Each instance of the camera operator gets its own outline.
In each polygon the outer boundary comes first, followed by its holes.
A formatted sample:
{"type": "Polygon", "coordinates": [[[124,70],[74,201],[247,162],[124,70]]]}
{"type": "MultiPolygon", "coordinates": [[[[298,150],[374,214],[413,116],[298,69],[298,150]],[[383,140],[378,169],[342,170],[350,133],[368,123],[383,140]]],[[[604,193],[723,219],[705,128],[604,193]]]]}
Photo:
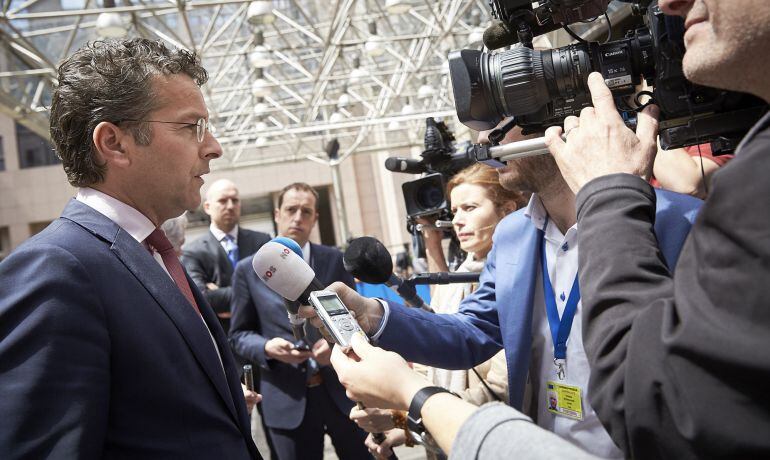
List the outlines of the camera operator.
{"type": "MultiPolygon", "coordinates": [[[[653,230],[655,199],[652,188],[642,179],[650,174],[655,154],[656,109],[647,110],[640,119],[636,133],[626,128],[618,115],[610,93],[598,73],[588,77],[594,106],[565,121],[566,143],[561,140],[562,128],[550,128],[545,138],[570,188],[576,193],[580,239],[580,285],[584,298],[584,341],[591,368],[590,399],[604,425],[628,456],[636,458],[686,458],[701,457],[758,458],[770,456],[770,405],[764,383],[770,374],[770,312],[764,289],[770,274],[770,180],[770,115],[765,115],[744,138],[733,161],[715,174],[708,199],[686,243],[673,277],[663,262],[653,230]]],[[[684,16],[686,53],[682,64],[687,78],[696,83],[750,93],[770,102],[770,63],[765,57],[770,46],[770,4],[765,0],[660,0],[665,14],[684,16]]]]}
{"type": "MultiPolygon", "coordinates": [[[[457,268],[456,272],[481,272],[492,245],[492,235],[497,225],[504,217],[527,203],[527,198],[524,194],[506,189],[501,186],[497,172],[493,167],[476,163],[462,170],[452,177],[446,185],[446,194],[450,199],[454,234],[458,237],[460,248],[468,254],[464,262],[457,268]]],[[[415,369],[424,374],[433,384],[446,388],[458,394],[461,398],[478,406],[491,401],[508,401],[508,386],[505,353],[501,350],[490,359],[472,369],[452,370],[416,365],[415,369]]],[[[431,307],[438,313],[455,313],[462,300],[476,289],[478,283],[457,283],[434,286],[431,298],[431,307]]],[[[422,217],[417,220],[425,226],[422,231],[430,272],[448,272],[442,245],[443,230],[434,227],[435,218],[422,217]]],[[[387,410],[384,418],[381,410],[352,408],[351,417],[363,428],[374,433],[392,429],[394,416],[387,410]]],[[[403,429],[395,429],[396,433],[389,433],[385,442],[377,444],[368,437],[367,444],[372,453],[387,458],[393,445],[411,444],[411,440],[403,429]]],[[[446,458],[428,451],[428,459],[446,458]]]]}
{"type": "MultiPolygon", "coordinates": [[[[582,344],[579,290],[575,287],[578,247],[574,195],[562,178],[552,156],[543,155],[514,159],[498,171],[500,182],[506,189],[534,193],[528,206],[507,216],[498,224],[477,289],[462,301],[458,312],[453,314],[434,314],[359,296],[354,291],[337,284],[331,286],[351,310],[355,311],[361,327],[384,347],[397,352],[410,361],[445,369],[467,369],[486,361],[503,347],[508,365],[509,401],[516,410],[524,407],[526,380],[531,379],[532,409],[538,425],[556,433],[592,453],[607,458],[618,458],[622,455],[599,422],[586,398],[589,370],[582,344]],[[574,312],[574,322],[561,328],[559,317],[570,318],[574,312]],[[549,406],[551,391],[559,392],[557,404],[549,406]],[[555,324],[548,319],[546,304],[556,316],[555,324]],[[558,340],[553,338],[552,329],[563,331],[558,340]]],[[[657,233],[667,260],[672,268],[701,201],[694,198],[659,190],[657,233]]],[[[380,383],[383,392],[400,383],[384,377],[380,383]]],[[[502,143],[508,143],[520,136],[520,130],[510,130],[502,143]]],[[[302,311],[308,317],[314,316],[311,308],[302,311]]],[[[348,391],[357,383],[347,380],[348,391]]]]}

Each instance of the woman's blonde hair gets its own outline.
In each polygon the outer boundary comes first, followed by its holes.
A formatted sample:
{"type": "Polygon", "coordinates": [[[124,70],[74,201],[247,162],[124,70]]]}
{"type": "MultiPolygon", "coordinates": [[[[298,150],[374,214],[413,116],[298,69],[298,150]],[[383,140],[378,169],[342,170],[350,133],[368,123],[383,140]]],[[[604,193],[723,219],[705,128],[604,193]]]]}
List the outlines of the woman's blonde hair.
{"type": "Polygon", "coordinates": [[[499,177],[496,169],[481,163],[477,163],[462,170],[454,176],[448,183],[446,189],[446,193],[447,197],[451,196],[452,190],[459,185],[464,183],[477,185],[484,187],[487,192],[487,197],[493,202],[499,214],[504,215],[514,211],[519,208],[526,205],[528,198],[524,193],[512,191],[503,188],[499,181],[499,177]]]}

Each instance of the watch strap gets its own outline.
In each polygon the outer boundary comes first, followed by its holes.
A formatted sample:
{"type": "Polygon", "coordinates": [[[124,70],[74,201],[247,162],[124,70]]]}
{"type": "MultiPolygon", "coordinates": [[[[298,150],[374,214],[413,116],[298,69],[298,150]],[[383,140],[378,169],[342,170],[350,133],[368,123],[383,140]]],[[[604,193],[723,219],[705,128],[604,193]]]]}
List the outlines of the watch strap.
{"type": "Polygon", "coordinates": [[[422,420],[421,411],[424,404],[431,396],[440,393],[453,393],[445,388],[436,386],[429,386],[421,389],[415,394],[410,404],[407,416],[407,424],[410,430],[415,433],[422,434],[426,431],[422,420]]]}

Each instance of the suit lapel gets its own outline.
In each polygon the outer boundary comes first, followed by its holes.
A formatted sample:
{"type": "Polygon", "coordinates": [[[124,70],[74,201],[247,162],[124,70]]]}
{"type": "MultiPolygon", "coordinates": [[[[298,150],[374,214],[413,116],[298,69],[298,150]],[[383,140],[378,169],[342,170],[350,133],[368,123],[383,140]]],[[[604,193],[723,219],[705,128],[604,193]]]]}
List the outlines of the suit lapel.
{"type": "MultiPolygon", "coordinates": [[[[85,228],[111,245],[110,249],[115,255],[148,291],[176,326],[195,357],[217,390],[234,417],[238,419],[231,394],[220,362],[208,331],[198,315],[173,281],[147,250],[129,234],[114,222],[86,205],[72,199],[63,212],[62,217],[70,220],[85,228]]],[[[188,276],[188,281],[205,320],[210,326],[216,324],[213,312],[188,276]]],[[[221,336],[217,343],[224,359],[228,349],[221,336]]]]}
{"type": "Polygon", "coordinates": [[[246,257],[256,252],[256,250],[252,250],[254,243],[253,239],[251,234],[244,229],[239,226],[238,233],[238,237],[237,242],[239,250],[239,256],[241,260],[246,257]]]}
{"type": "MultiPolygon", "coordinates": [[[[176,326],[201,366],[217,390],[230,411],[237,420],[237,416],[217,352],[213,346],[209,332],[195,311],[173,281],[152,256],[135,240],[127,233],[121,229],[117,235],[111,249],[116,255],[148,291],[176,326]]],[[[208,316],[213,315],[210,308],[188,277],[190,285],[205,321],[211,328],[214,323],[208,316]]],[[[218,343],[222,354],[228,350],[218,343]]]]}
{"type": "MultiPolygon", "coordinates": [[[[240,404],[235,405],[235,401],[240,401],[239,394],[243,394],[240,385],[240,381],[234,360],[230,351],[229,345],[216,315],[203,296],[198,289],[193,289],[193,295],[200,308],[202,316],[210,331],[219,350],[222,361],[222,367],[224,367],[226,378],[226,393],[230,397],[225,397],[225,389],[217,387],[217,389],[228,407],[238,422],[239,426],[247,439],[251,437],[250,428],[250,422],[244,405],[240,404]]],[[[194,287],[193,281],[187,276],[188,282],[194,287]]]]}
{"type": "Polygon", "coordinates": [[[324,256],[318,252],[320,252],[319,246],[312,243],[310,243],[310,264],[309,264],[315,273],[317,278],[325,285],[332,284],[327,279],[329,275],[328,271],[328,266],[329,258],[324,256]]]}
{"type": "Polygon", "coordinates": [[[228,277],[232,276],[233,268],[231,263],[227,256],[227,254],[219,241],[213,235],[210,230],[207,235],[206,243],[209,247],[210,252],[215,255],[216,262],[220,269],[220,273],[226,274],[228,277]]]}
{"type": "Polygon", "coordinates": [[[500,251],[496,253],[496,279],[499,321],[501,325],[509,370],[509,392],[512,406],[521,410],[529,365],[532,341],[532,324],[534,296],[539,265],[539,245],[541,241],[541,234],[527,217],[522,213],[512,228],[505,227],[505,244],[500,244],[500,251]]]}

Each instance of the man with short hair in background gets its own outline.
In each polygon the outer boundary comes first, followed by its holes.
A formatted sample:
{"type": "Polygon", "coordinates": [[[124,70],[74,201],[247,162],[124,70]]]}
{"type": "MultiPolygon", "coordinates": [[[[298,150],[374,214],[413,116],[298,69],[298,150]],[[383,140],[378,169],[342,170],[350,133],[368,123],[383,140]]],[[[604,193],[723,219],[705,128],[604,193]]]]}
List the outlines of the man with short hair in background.
{"type": "MultiPolygon", "coordinates": [[[[233,280],[232,326],[230,332],[230,342],[236,354],[261,368],[261,392],[263,396],[262,408],[265,424],[280,460],[295,459],[320,460],[323,455],[324,433],[329,434],[341,460],[371,458],[364,444],[366,433],[360,429],[347,417],[354,403],[347,398],[334,370],[329,366],[330,346],[313,327],[306,327],[308,349],[303,349],[302,343],[295,341],[287,315],[285,300],[269,288],[257,277],[252,267],[252,257],[237,264],[233,280]]],[[[342,253],[335,248],[309,242],[310,235],[318,220],[318,193],[306,183],[294,183],[284,188],[280,193],[274,215],[278,235],[292,239],[301,247],[303,257],[324,285],[340,280],[352,288],[354,283],[353,277],[344,270],[342,253]]]]}
{"type": "Polygon", "coordinates": [[[246,229],[239,226],[241,214],[241,203],[238,189],[232,181],[221,178],[213,183],[206,192],[203,209],[211,219],[209,231],[184,247],[182,262],[193,280],[217,314],[226,333],[229,329],[230,317],[230,304],[232,299],[231,278],[237,262],[252,255],[266,242],[270,240],[270,236],[264,233],[246,229]]]}

